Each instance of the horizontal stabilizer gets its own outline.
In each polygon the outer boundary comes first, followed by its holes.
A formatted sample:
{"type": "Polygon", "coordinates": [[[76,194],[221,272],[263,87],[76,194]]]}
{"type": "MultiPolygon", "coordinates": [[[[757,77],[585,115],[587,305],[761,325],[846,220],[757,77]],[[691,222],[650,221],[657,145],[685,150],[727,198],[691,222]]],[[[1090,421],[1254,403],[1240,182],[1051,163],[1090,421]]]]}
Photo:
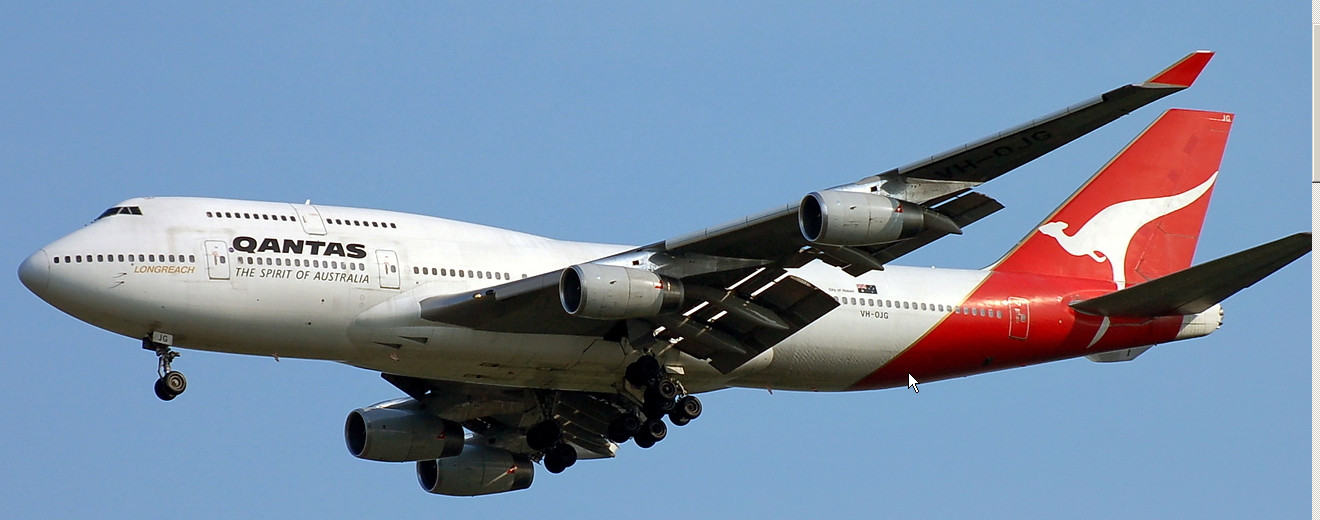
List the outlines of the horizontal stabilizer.
{"type": "Polygon", "coordinates": [[[1311,232],[1295,234],[1278,240],[1183,270],[1103,296],[1073,303],[1069,306],[1079,311],[1095,315],[1139,317],[1196,314],[1202,312],[1239,291],[1257,282],[1312,250],[1311,232]]]}

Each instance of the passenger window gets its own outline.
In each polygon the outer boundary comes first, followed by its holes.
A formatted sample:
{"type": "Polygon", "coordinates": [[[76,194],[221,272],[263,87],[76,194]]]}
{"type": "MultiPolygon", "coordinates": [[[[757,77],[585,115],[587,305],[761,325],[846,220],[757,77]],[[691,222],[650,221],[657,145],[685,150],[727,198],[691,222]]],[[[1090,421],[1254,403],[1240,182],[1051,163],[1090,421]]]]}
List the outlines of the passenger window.
{"type": "Polygon", "coordinates": [[[190,255],[188,256],[189,260],[187,260],[191,263],[195,263],[196,262],[195,257],[195,255],[190,255]]]}
{"type": "Polygon", "coordinates": [[[378,224],[378,222],[372,222],[372,227],[379,227],[378,224]]]}
{"type": "Polygon", "coordinates": [[[208,218],[212,218],[213,216],[212,212],[208,211],[207,210],[206,215],[208,218]]]}
{"type": "Polygon", "coordinates": [[[1003,317],[1002,311],[997,310],[996,309],[995,314],[996,319],[1002,319],[1003,317]]]}
{"type": "Polygon", "coordinates": [[[153,254],[148,256],[150,262],[155,262],[155,255],[153,254]]]}
{"type": "Polygon", "coordinates": [[[104,262],[104,256],[102,255],[97,255],[97,261],[100,262],[104,262]]]}
{"type": "Polygon", "coordinates": [[[390,228],[396,228],[396,225],[394,223],[390,223],[390,228]]]}
{"type": "Polygon", "coordinates": [[[57,256],[53,258],[54,263],[57,264],[61,263],[60,260],[61,260],[60,257],[57,256]]]}

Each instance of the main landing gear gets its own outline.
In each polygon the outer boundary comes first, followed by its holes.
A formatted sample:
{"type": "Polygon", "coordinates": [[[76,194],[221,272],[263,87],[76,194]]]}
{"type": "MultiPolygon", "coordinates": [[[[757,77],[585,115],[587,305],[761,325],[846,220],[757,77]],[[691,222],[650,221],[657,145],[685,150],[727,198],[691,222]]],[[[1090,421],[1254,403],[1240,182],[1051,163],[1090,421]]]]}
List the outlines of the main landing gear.
{"type": "Polygon", "coordinates": [[[666,416],[674,426],[684,426],[702,414],[702,405],[698,398],[691,395],[679,395],[684,391],[677,381],[665,375],[658,361],[653,356],[644,356],[627,366],[624,379],[627,383],[643,390],[642,419],[633,413],[622,414],[609,424],[608,438],[613,442],[622,443],[631,438],[639,447],[650,448],[667,436],[668,428],[664,421],[666,416]]]}
{"type": "Polygon", "coordinates": [[[532,426],[526,431],[526,439],[529,447],[535,451],[540,451],[544,454],[542,461],[545,468],[552,473],[560,473],[577,462],[578,458],[577,450],[571,445],[563,440],[559,424],[553,418],[532,426]]]}
{"type": "Polygon", "coordinates": [[[154,390],[157,397],[164,401],[170,401],[185,391],[187,384],[186,379],[182,373],[171,369],[171,362],[181,354],[172,350],[169,345],[158,343],[148,337],[143,339],[143,349],[154,351],[158,359],[158,373],[159,377],[154,386],[154,390]]]}

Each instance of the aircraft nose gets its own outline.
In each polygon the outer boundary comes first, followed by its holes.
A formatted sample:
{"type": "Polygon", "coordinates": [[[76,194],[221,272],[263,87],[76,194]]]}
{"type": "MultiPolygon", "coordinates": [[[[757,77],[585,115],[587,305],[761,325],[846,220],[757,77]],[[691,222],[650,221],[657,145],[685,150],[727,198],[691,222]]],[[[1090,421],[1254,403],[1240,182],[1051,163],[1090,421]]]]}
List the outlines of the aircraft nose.
{"type": "Polygon", "coordinates": [[[36,252],[23,261],[19,268],[18,273],[21,283],[36,295],[41,296],[45,293],[49,280],[49,270],[50,268],[48,256],[44,249],[36,252]]]}

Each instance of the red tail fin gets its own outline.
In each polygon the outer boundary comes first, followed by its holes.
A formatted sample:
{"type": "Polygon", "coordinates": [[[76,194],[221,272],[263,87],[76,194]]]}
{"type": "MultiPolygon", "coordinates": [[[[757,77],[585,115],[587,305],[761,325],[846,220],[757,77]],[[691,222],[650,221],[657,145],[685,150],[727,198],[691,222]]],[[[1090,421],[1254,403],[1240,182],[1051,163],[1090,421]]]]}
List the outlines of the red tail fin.
{"type": "Polygon", "coordinates": [[[1163,114],[992,268],[998,271],[1028,272],[1100,280],[1113,280],[1118,289],[1156,278],[1190,266],[1232,121],[1232,114],[1174,109],[1163,114]]]}

